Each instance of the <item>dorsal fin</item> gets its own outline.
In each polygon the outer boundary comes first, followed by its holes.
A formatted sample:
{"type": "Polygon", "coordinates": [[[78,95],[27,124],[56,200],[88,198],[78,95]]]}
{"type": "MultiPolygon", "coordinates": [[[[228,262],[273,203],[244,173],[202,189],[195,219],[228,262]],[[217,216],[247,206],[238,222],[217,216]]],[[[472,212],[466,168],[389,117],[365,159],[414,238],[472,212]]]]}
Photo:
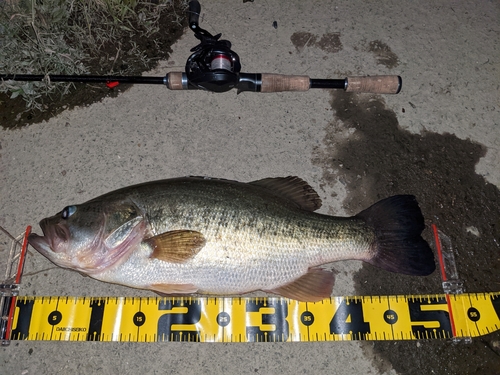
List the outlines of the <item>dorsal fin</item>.
{"type": "Polygon", "coordinates": [[[251,182],[249,184],[260,186],[270,190],[277,195],[292,201],[304,210],[315,211],[321,207],[322,201],[316,192],[308,183],[296,176],[287,176],[289,177],[267,178],[251,182]]]}

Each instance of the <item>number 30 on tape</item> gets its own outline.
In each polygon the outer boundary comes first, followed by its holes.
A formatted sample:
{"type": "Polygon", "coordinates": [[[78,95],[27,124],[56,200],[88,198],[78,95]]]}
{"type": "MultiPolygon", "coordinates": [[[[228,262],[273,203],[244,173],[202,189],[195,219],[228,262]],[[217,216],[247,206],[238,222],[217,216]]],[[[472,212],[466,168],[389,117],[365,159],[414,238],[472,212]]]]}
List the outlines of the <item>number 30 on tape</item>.
{"type": "Polygon", "coordinates": [[[18,297],[11,302],[16,304],[10,340],[107,341],[145,342],[168,341],[221,342],[331,341],[352,340],[407,340],[461,338],[477,337],[500,329],[500,292],[452,295],[344,297],[335,297],[314,303],[299,302],[282,298],[201,298],[194,297],[110,298],[56,297],[18,297]]]}

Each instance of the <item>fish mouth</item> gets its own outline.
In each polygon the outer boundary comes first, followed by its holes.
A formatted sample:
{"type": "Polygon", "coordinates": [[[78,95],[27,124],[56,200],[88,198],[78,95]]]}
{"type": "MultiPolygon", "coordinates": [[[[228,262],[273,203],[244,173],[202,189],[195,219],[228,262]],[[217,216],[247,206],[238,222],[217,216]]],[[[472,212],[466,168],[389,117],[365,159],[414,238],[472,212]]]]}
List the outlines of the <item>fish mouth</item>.
{"type": "Polygon", "coordinates": [[[48,242],[46,237],[33,233],[31,233],[28,237],[28,243],[39,252],[43,254],[43,255],[47,255],[52,252],[49,242],[48,242]]]}
{"type": "Polygon", "coordinates": [[[65,245],[69,239],[70,235],[67,227],[58,223],[54,224],[50,223],[49,219],[43,219],[39,224],[42,230],[43,236],[33,233],[28,236],[28,241],[30,245],[45,256],[50,256],[51,253],[59,253],[64,251],[66,247],[65,245]]]}

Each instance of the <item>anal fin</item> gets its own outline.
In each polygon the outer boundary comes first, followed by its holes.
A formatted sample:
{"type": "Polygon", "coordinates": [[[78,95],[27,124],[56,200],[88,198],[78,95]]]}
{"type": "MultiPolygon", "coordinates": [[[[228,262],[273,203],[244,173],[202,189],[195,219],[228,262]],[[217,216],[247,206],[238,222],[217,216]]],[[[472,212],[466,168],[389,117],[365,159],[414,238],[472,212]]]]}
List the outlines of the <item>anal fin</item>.
{"type": "Polygon", "coordinates": [[[335,275],[330,271],[318,268],[310,268],[308,272],[299,278],[287,284],[269,291],[270,292],[278,294],[288,298],[305,302],[316,302],[330,297],[335,281],[335,275]]]}
{"type": "Polygon", "coordinates": [[[187,294],[191,294],[197,292],[198,288],[192,284],[153,284],[148,288],[160,294],[164,295],[187,294]]]}

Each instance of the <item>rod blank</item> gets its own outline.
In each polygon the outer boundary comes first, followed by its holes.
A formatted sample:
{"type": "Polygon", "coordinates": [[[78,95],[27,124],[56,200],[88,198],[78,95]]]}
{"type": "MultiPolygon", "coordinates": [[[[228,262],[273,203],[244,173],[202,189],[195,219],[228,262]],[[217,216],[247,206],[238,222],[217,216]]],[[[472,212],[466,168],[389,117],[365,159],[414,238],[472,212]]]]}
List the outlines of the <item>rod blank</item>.
{"type": "Polygon", "coordinates": [[[46,79],[52,82],[70,82],[93,83],[99,83],[114,82],[134,84],[164,84],[164,77],[132,76],[108,76],[86,75],[35,75],[13,74],[8,75],[0,75],[0,79],[4,80],[23,81],[42,81],[46,79]]]}

